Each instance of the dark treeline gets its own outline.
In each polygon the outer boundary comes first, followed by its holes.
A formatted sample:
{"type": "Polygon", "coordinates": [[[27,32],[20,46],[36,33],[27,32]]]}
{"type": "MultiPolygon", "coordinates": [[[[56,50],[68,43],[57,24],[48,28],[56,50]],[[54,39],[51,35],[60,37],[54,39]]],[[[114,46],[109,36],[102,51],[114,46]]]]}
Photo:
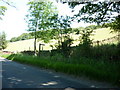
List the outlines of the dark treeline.
{"type": "MultiPolygon", "coordinates": [[[[51,35],[52,35],[51,32],[53,30],[44,30],[46,31],[42,30],[41,31],[37,31],[37,37],[40,39],[44,40],[45,42],[49,42],[49,40],[53,39],[51,35]]],[[[14,37],[10,39],[10,42],[14,42],[24,40],[33,39],[34,37],[34,32],[29,32],[31,33],[24,33],[17,37],[14,37]]],[[[86,29],[84,27],[81,27],[77,28],[72,28],[71,32],[72,31],[71,33],[74,33],[79,34],[79,33],[81,29],[86,29]]],[[[87,27],[95,29],[101,28],[101,26],[95,25],[89,25],[91,26],[87,26],[87,27]]],[[[56,31],[57,31],[57,30],[56,29],[56,31]]]]}
{"type": "Polygon", "coordinates": [[[14,42],[18,41],[31,39],[34,38],[30,33],[24,33],[20,35],[21,36],[11,38],[10,41],[10,42],[14,42]]]}

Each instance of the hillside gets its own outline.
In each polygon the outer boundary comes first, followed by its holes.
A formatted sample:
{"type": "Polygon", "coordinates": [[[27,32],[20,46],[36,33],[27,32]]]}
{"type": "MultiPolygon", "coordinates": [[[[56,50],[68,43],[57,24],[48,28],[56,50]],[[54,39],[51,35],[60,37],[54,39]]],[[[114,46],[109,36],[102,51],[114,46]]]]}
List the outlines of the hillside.
{"type": "MultiPolygon", "coordinates": [[[[4,50],[8,51],[16,51],[17,52],[27,50],[34,50],[34,39],[28,39],[30,40],[25,40],[13,42],[8,43],[8,47],[4,50]]],[[[92,38],[94,42],[95,41],[100,40],[101,42],[101,40],[116,36],[118,34],[114,33],[109,33],[111,32],[110,28],[100,28],[102,29],[98,29],[94,30],[93,35],[92,37],[91,35],[91,40],[92,38]]],[[[43,46],[43,50],[50,50],[53,48],[49,46],[52,45],[53,45],[58,41],[54,40],[52,40],[48,43],[44,43],[45,42],[41,41],[37,42],[37,51],[39,48],[39,43],[40,43],[44,44],[43,43],[45,44],[45,46],[43,46]]],[[[72,46],[75,46],[79,44],[79,36],[81,35],[72,35],[72,38],[77,41],[74,41],[72,46]]]]}

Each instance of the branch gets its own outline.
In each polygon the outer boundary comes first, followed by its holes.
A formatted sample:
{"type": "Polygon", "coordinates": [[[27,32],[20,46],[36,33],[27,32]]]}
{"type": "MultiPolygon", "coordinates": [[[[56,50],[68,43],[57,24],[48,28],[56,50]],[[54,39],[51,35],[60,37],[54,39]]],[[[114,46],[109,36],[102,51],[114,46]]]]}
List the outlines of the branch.
{"type": "Polygon", "coordinates": [[[109,2],[111,3],[108,3],[108,7],[106,7],[105,11],[103,13],[103,17],[101,18],[101,22],[102,22],[110,6],[113,2],[109,2]]]}
{"type": "Polygon", "coordinates": [[[12,7],[17,8],[15,6],[4,0],[2,0],[3,2],[12,7]]]}

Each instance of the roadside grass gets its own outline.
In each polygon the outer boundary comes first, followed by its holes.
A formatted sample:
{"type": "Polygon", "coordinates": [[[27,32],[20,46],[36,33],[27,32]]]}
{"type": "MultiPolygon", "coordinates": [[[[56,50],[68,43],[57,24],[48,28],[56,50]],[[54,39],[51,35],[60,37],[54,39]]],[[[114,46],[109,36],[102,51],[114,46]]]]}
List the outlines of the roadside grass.
{"type": "Polygon", "coordinates": [[[77,76],[85,76],[90,78],[91,79],[95,79],[95,80],[111,82],[112,84],[116,84],[120,85],[120,73],[119,69],[120,67],[120,63],[111,63],[106,61],[106,62],[103,60],[98,61],[96,60],[85,58],[81,58],[74,60],[76,59],[72,60],[72,59],[69,61],[62,60],[64,58],[60,58],[61,60],[55,60],[54,58],[46,57],[42,57],[32,56],[20,54],[11,54],[6,57],[6,55],[4,56],[3,54],[3,58],[4,57],[11,60],[26,64],[28,64],[40,67],[42,68],[55,70],[57,72],[61,72],[77,76]]]}
{"type": "Polygon", "coordinates": [[[4,54],[0,53],[0,57],[2,57],[6,58],[10,56],[12,54],[4,54]]]}

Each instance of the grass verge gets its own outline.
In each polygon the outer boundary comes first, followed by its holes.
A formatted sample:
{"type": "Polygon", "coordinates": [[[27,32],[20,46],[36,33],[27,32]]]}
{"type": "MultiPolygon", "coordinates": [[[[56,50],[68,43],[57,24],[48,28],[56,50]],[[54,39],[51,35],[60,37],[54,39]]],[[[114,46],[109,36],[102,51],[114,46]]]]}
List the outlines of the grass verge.
{"type": "MultiPolygon", "coordinates": [[[[50,58],[46,58],[40,57],[31,56],[20,54],[13,54],[11,55],[1,55],[4,57],[8,59],[22,63],[28,64],[44,68],[49,69],[55,70],[57,72],[61,72],[74,75],[77,76],[83,76],[83,75],[88,77],[92,79],[103,81],[112,82],[110,83],[120,85],[120,73],[119,69],[120,67],[119,63],[111,63],[100,61],[89,60],[85,58],[83,58],[79,59],[80,63],[73,63],[75,62],[69,63],[71,62],[57,61],[50,58]]],[[[77,60],[75,61],[77,62],[77,60]]]]}

